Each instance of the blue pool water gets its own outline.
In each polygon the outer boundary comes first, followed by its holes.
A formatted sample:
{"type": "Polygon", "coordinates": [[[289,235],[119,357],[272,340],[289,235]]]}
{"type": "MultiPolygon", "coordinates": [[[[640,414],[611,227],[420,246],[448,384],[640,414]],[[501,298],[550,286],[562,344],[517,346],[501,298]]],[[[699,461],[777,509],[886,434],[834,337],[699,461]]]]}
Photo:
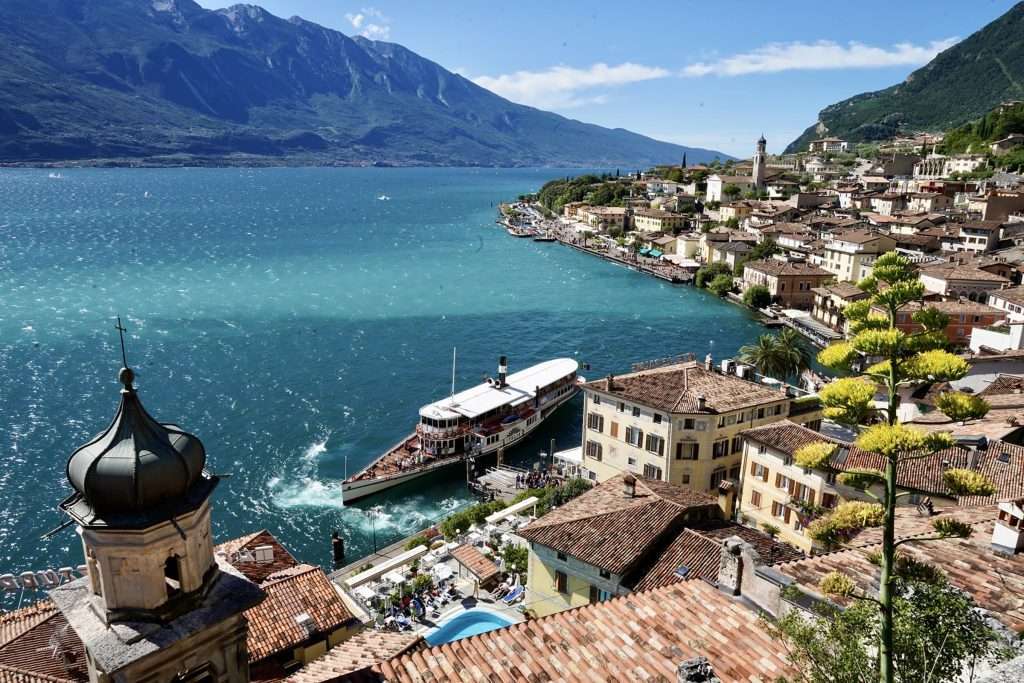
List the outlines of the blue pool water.
{"type": "Polygon", "coordinates": [[[425,638],[428,644],[432,646],[447,643],[510,625],[514,622],[496,613],[481,609],[470,609],[457,615],[427,634],[425,638]]]}
{"type": "MultiPolygon", "coordinates": [[[[62,522],[55,505],[69,492],[64,470],[70,452],[108,424],[117,408],[120,355],[113,318],[120,313],[128,328],[128,354],[145,407],[158,419],[179,424],[203,439],[212,472],[231,475],[215,491],[213,518],[218,541],[267,528],[304,562],[329,564],[331,530],[340,529],[352,562],[378,546],[397,540],[471,500],[460,470],[425,479],[347,508],[341,501],[339,481],[411,432],[419,407],[450,392],[452,346],[458,346],[457,385],[462,389],[495,372],[498,354],[508,354],[511,371],[561,355],[591,364],[591,377],[626,371],[632,362],[686,352],[725,357],[764,331],[745,311],[689,286],[674,286],[560,246],[510,238],[494,224],[497,204],[567,172],[549,169],[64,169],[62,179],[50,179],[48,170],[0,169],[0,574],[81,563],[81,543],[70,528],[46,541],[40,536],[62,522]],[[382,506],[377,517],[362,513],[370,505],[382,506]]],[[[507,456],[514,464],[530,465],[552,437],[561,449],[580,443],[580,402],[575,398],[507,456]]]]}

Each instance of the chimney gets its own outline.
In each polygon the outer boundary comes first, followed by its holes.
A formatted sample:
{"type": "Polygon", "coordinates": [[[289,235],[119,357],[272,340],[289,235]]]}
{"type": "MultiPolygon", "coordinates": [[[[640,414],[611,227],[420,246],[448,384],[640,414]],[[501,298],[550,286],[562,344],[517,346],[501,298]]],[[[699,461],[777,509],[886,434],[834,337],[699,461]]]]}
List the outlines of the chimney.
{"type": "Polygon", "coordinates": [[[998,504],[998,518],[993,528],[992,545],[995,552],[1006,555],[1017,555],[1024,549],[1024,498],[1019,499],[1003,501],[998,504]]]}
{"type": "Polygon", "coordinates": [[[732,595],[740,595],[743,570],[742,546],[744,542],[739,536],[733,536],[726,539],[723,543],[720,555],[720,563],[717,583],[720,591],[732,595]]]}
{"type": "Polygon", "coordinates": [[[498,372],[498,389],[506,387],[507,367],[507,358],[504,354],[499,357],[498,372]]]}
{"type": "Polygon", "coordinates": [[[677,683],[720,683],[720,679],[715,674],[713,668],[707,658],[702,656],[698,656],[684,661],[678,666],[677,673],[677,683]]]}
{"type": "Polygon", "coordinates": [[[631,474],[627,473],[623,478],[623,492],[625,497],[630,498],[634,498],[636,495],[636,478],[631,474]]]}
{"type": "Polygon", "coordinates": [[[698,411],[704,411],[706,407],[706,399],[704,395],[697,395],[697,407],[698,411]]]}
{"type": "Polygon", "coordinates": [[[709,372],[713,372],[713,360],[712,356],[709,352],[705,358],[705,369],[709,372]]]}

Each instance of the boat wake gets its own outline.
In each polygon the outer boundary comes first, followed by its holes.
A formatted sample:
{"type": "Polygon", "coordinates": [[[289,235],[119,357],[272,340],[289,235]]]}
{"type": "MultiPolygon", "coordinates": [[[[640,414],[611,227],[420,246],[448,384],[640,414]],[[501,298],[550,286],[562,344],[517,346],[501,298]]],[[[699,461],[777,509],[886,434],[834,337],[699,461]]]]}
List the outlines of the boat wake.
{"type": "Polygon", "coordinates": [[[272,500],[277,507],[288,509],[304,507],[344,509],[341,481],[325,483],[316,478],[319,457],[326,452],[331,433],[328,432],[315,440],[304,450],[299,459],[299,467],[293,478],[276,476],[270,479],[267,485],[271,492],[272,500]]]}

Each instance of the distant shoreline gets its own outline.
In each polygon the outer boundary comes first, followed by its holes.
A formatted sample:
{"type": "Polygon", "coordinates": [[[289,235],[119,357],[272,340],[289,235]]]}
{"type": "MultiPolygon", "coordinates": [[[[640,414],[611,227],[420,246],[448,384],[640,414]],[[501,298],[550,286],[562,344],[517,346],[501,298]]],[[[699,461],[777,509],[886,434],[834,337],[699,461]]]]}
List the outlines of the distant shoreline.
{"type": "Polygon", "coordinates": [[[430,164],[407,162],[319,160],[308,158],[288,158],[247,157],[243,158],[141,158],[40,161],[0,161],[0,169],[62,169],[85,168],[452,168],[509,169],[577,169],[584,170],[647,167],[652,164],[588,164],[566,163],[494,165],[464,163],[430,164]]]}

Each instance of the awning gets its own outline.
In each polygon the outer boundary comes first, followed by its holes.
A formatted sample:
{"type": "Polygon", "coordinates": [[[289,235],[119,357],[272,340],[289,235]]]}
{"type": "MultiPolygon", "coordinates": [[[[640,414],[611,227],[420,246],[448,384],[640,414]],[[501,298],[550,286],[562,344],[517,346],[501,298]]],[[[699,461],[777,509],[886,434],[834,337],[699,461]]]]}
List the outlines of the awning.
{"type": "Polygon", "coordinates": [[[651,250],[650,248],[642,248],[639,252],[639,254],[645,256],[649,254],[651,250]]]}
{"type": "Polygon", "coordinates": [[[383,575],[391,571],[424,555],[428,550],[427,546],[422,545],[383,562],[346,580],[346,584],[352,589],[360,585],[383,575]]]}
{"type": "Polygon", "coordinates": [[[655,249],[651,249],[649,252],[649,256],[656,258],[660,258],[663,256],[663,252],[661,250],[655,249]]]}
{"type": "Polygon", "coordinates": [[[534,495],[523,500],[508,507],[491,514],[484,519],[487,523],[492,524],[512,516],[529,509],[538,503],[538,498],[534,495]]]}

